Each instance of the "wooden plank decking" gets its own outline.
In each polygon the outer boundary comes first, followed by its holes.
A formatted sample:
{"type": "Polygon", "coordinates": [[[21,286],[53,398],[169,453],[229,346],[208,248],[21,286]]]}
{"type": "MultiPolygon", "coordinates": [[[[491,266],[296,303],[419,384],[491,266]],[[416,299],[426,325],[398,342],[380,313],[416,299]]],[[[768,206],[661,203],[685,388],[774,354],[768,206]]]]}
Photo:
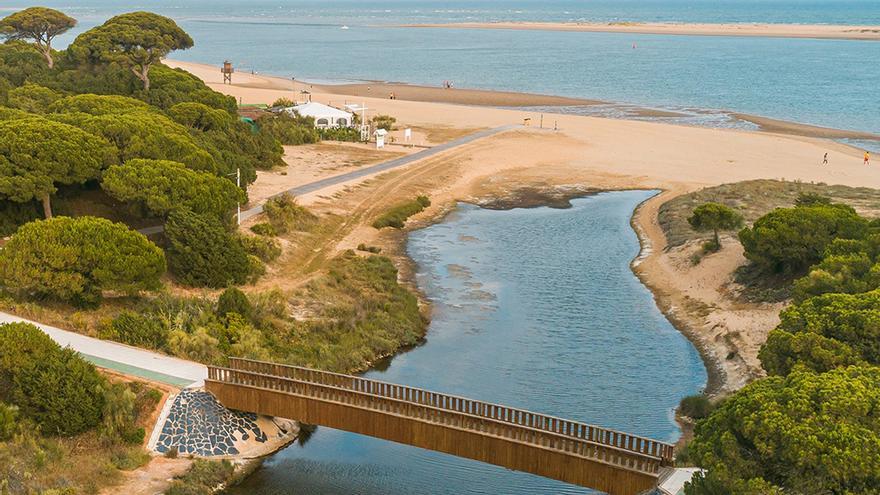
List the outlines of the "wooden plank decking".
{"type": "Polygon", "coordinates": [[[228,408],[287,418],[375,437],[468,458],[596,489],[615,495],[634,495],[655,487],[663,468],[672,464],[674,448],[670,444],[591,425],[485,402],[353,376],[233,358],[229,368],[209,367],[206,387],[228,408]]]}

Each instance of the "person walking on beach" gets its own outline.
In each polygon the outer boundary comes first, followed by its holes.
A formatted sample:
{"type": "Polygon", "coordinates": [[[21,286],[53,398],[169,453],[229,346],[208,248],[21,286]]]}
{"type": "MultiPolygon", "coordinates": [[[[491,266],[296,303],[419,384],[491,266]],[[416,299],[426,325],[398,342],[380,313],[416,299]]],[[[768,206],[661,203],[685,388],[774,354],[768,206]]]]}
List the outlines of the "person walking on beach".
{"type": "Polygon", "coordinates": [[[870,153],[867,151],[865,151],[864,156],[864,165],[869,165],[870,159],[870,153]]]}
{"type": "Polygon", "coordinates": [[[828,155],[827,151],[824,155],[823,160],[823,165],[828,165],[828,155]]]}

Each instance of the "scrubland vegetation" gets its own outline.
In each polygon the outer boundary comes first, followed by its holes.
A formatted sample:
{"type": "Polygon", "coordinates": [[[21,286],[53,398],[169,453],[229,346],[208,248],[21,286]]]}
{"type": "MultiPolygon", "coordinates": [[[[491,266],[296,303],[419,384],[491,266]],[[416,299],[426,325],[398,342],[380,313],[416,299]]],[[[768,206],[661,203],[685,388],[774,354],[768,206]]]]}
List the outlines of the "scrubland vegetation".
{"type": "MultiPolygon", "coordinates": [[[[415,296],[397,283],[397,270],[387,257],[360,257],[348,252],[322,262],[303,287],[293,293],[270,288],[245,292],[236,287],[256,282],[284,253],[282,246],[295,245],[322,228],[322,219],[285,194],[265,204],[265,220],[246,234],[238,230],[233,217],[236,205],[247,201],[247,186],[256,179],[256,171],[282,165],[282,145],[307,144],[323,139],[360,140],[358,130],[316,130],[309,119],[284,114],[262,117],[254,127],[240,120],[234,99],[213,91],[189,73],[164,66],[160,60],[172,51],[191,47],[194,41],[170,19],[143,12],[120,15],[79,35],[66,50],[54,50],[50,40],[74,26],[77,21],[52,9],[34,8],[0,19],[0,91],[0,234],[5,235],[0,252],[0,305],[2,309],[88,334],[205,363],[222,364],[231,355],[351,372],[420,339],[425,327],[415,296]],[[135,228],[162,225],[163,233],[146,237],[135,228]],[[235,172],[240,171],[242,187],[236,187],[235,172]],[[204,288],[193,296],[189,288],[204,288]]],[[[145,434],[141,421],[162,395],[142,385],[111,383],[71,350],[62,350],[32,325],[0,325],[0,494],[95,493],[118,478],[119,470],[136,468],[149,460],[140,445],[145,434]]],[[[228,479],[229,463],[197,463],[191,472],[171,486],[169,493],[205,493],[228,479]]]]}
{"type": "Polygon", "coordinates": [[[64,488],[67,493],[92,493],[100,486],[118,478],[120,470],[131,470],[148,462],[149,458],[142,446],[145,436],[145,419],[152,414],[162,396],[160,392],[136,382],[128,383],[109,381],[97,372],[94,366],[69,349],[63,349],[33,324],[0,324],[0,492],[14,494],[48,493],[53,488],[64,488]]]}
{"type": "MultiPolygon", "coordinates": [[[[753,277],[785,281],[794,297],[793,304],[782,312],[780,325],[772,331],[758,356],[769,377],[757,380],[716,404],[707,404],[707,399],[689,398],[682,402],[681,413],[698,419],[693,438],[679,458],[707,469],[706,475],[697,475],[685,490],[688,495],[814,493],[849,494],[880,494],[880,391],[880,334],[877,323],[880,312],[880,281],[877,277],[880,247],[880,222],[862,217],[851,207],[821,195],[812,187],[792,200],[793,207],[772,209],[738,233],[753,277]]],[[[837,188],[837,192],[864,199],[868,191],[837,188]]]]}

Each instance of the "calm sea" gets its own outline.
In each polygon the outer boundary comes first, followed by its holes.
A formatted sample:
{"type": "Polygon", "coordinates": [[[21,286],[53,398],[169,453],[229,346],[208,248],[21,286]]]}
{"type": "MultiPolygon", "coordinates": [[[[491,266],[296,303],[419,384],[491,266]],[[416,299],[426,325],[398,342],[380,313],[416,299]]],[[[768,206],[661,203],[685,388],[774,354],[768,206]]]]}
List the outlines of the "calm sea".
{"type": "MultiPolygon", "coordinates": [[[[880,43],[859,41],[669,36],[592,33],[405,29],[386,26],[403,23],[510,20],[563,21],[779,22],[791,23],[880,24],[880,0],[531,0],[525,1],[317,0],[145,0],[128,2],[113,0],[42,0],[38,3],[60,8],[81,20],[79,32],[123,11],[150,10],[174,17],[195,39],[196,47],[173,57],[215,64],[229,58],[241,69],[318,81],[383,80],[437,85],[451,79],[459,87],[502,89],[600,99],[617,103],[692,112],[694,124],[731,125],[722,112],[733,111],[847,129],[880,132],[880,43]]],[[[0,6],[0,13],[33,4],[32,0],[8,0],[0,6]]],[[[60,41],[61,46],[73,38],[75,31],[60,41]]]]}
{"type": "MultiPolygon", "coordinates": [[[[490,401],[593,423],[674,442],[680,433],[673,419],[673,410],[682,396],[697,393],[706,382],[706,371],[695,349],[662,315],[649,292],[632,273],[629,264],[640,248],[629,222],[634,207],[654,194],[651,190],[606,193],[573,201],[574,208],[561,210],[547,208],[494,211],[463,204],[442,223],[411,233],[407,252],[419,264],[418,282],[436,308],[424,346],[395,357],[386,370],[368,372],[369,377],[490,401]]],[[[292,446],[269,459],[265,466],[229,493],[236,495],[317,495],[502,494],[506,495],[588,493],[583,489],[518,472],[349,433],[320,428],[304,447],[292,446]]]]}

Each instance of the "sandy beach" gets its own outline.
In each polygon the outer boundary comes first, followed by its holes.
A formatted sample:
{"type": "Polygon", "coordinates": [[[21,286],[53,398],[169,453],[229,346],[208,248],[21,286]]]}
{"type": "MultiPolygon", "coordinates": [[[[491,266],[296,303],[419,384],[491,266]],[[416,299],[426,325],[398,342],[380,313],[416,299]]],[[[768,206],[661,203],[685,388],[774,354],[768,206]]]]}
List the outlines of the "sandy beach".
{"type": "Polygon", "coordinates": [[[401,25],[397,27],[418,28],[491,29],[591,32],[709,36],[739,36],[793,38],[868,40],[880,40],[880,26],[830,25],[734,23],[715,24],[705,23],[656,23],[634,22],[596,23],[506,22],[480,22],[476,23],[416,24],[401,25]]]}
{"type": "MultiPolygon", "coordinates": [[[[396,117],[400,127],[411,127],[439,142],[466,131],[520,123],[531,118],[531,125],[483,139],[361,183],[340,185],[299,199],[317,211],[346,214],[350,219],[331,234],[336,250],[353,249],[360,243],[379,246],[396,261],[405,280],[413,268],[401,248],[406,233],[377,231],[369,226],[369,220],[398,200],[417,194],[429,194],[434,205],[413,221],[412,228],[438,220],[459,201],[481,202],[488,198],[508,196],[522,188],[662,189],[665,193],[644,204],[633,220],[646,249],[634,270],[653,291],[659,305],[675,324],[694,341],[707,360],[712,376],[712,392],[725,394],[761,374],[756,352],[777,322],[778,304],[750,304],[729,300],[726,289],[734,269],[745,262],[738,244],[733,242],[718,255],[695,267],[686,263],[687,246],[666,250],[666,238],[657,224],[657,208],[671,197],[704,187],[759,178],[779,179],[880,188],[880,169],[864,166],[860,149],[809,135],[791,135],[770,127],[767,131],[723,130],[640,121],[544,114],[544,129],[538,128],[539,113],[470,105],[357,96],[323,92],[322,88],[260,75],[236,74],[233,85],[223,85],[216,67],[168,61],[204,79],[213,89],[232,95],[245,104],[270,103],[281,97],[296,98],[304,88],[311,91],[312,100],[337,105],[350,100],[367,105],[371,115],[386,114],[396,117]],[[829,157],[830,166],[821,166],[824,153],[829,157]],[[738,359],[725,359],[733,353],[738,359]]],[[[263,195],[272,190],[282,190],[291,175],[317,173],[315,162],[327,161],[305,147],[289,157],[286,174],[263,173],[255,187],[263,195]]],[[[290,287],[301,281],[283,276],[283,263],[265,283],[290,287]]],[[[372,163],[376,156],[365,157],[362,163],[372,163]]]]}

